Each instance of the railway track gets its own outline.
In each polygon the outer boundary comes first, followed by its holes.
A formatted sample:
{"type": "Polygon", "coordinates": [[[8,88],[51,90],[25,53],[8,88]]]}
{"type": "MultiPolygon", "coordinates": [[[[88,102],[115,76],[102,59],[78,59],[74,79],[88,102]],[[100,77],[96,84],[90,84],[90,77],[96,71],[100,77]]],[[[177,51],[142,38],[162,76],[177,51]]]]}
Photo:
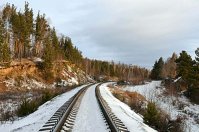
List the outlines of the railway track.
{"type": "Polygon", "coordinates": [[[106,101],[105,101],[100,93],[100,92],[99,88],[101,84],[100,84],[96,87],[95,91],[97,99],[103,114],[106,120],[106,121],[108,124],[111,131],[112,132],[129,132],[128,130],[121,120],[116,117],[114,113],[113,113],[111,109],[108,105],[106,101]]]}
{"type": "MultiPolygon", "coordinates": [[[[43,126],[39,131],[40,132],[71,132],[74,125],[75,119],[82,100],[82,98],[87,89],[94,84],[91,84],[81,89],[72,97],[60,107],[48,121],[43,126]]],[[[108,125],[109,130],[112,132],[129,132],[125,126],[120,119],[117,118],[114,114],[111,109],[101,95],[99,90],[100,84],[95,88],[95,91],[96,97],[102,113],[103,118],[104,116],[105,121],[108,125]]]]}
{"type": "Polygon", "coordinates": [[[43,126],[39,131],[40,132],[67,132],[71,131],[74,124],[75,118],[83,96],[86,91],[92,84],[81,89],[72,97],[60,107],[48,121],[43,126]]]}

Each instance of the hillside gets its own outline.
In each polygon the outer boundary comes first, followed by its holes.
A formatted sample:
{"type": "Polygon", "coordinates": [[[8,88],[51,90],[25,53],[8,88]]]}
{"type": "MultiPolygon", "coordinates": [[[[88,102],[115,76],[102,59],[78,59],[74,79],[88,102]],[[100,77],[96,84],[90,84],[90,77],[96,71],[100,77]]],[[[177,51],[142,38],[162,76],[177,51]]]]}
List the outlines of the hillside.
{"type": "Polygon", "coordinates": [[[57,95],[70,90],[72,87],[83,84],[89,81],[93,81],[89,76],[85,74],[86,73],[73,64],[67,61],[53,61],[53,67],[50,72],[52,73],[52,77],[46,81],[43,70],[40,67],[41,59],[36,58],[34,59],[23,59],[20,61],[15,60],[11,62],[10,66],[5,68],[1,67],[0,70],[0,112],[1,110],[0,119],[1,121],[12,120],[16,118],[17,112],[24,100],[37,100],[42,98],[41,104],[51,98],[57,95]],[[43,100],[43,95],[47,99],[43,100]]]}
{"type": "Polygon", "coordinates": [[[0,87],[1,91],[11,91],[20,90],[22,91],[34,89],[49,88],[54,88],[57,86],[69,86],[82,84],[88,81],[88,78],[86,74],[81,70],[74,65],[69,62],[65,61],[61,61],[53,62],[53,67],[51,71],[52,71],[53,75],[51,79],[47,81],[45,79],[41,69],[40,70],[38,66],[40,62],[36,60],[32,60],[24,59],[20,62],[21,61],[12,61],[10,66],[6,68],[1,68],[0,71],[1,77],[0,75],[1,81],[1,83],[2,87],[0,87]]]}

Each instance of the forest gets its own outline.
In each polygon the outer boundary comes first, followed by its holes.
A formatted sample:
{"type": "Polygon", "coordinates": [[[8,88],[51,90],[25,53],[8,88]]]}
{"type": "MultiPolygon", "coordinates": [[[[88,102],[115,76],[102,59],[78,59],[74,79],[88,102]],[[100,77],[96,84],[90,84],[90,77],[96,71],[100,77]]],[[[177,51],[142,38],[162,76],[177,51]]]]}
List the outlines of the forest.
{"type": "Polygon", "coordinates": [[[1,49],[0,58],[0,63],[1,67],[8,67],[12,60],[20,60],[24,58],[29,59],[36,57],[38,58],[42,58],[44,62],[42,63],[43,72],[49,75],[49,72],[52,67],[52,62],[60,60],[66,60],[71,62],[85,71],[89,75],[98,80],[101,77],[106,80],[108,80],[116,78],[116,79],[132,81],[136,83],[148,78],[149,74],[149,70],[142,68],[138,66],[131,66],[124,64],[117,63],[105,61],[95,60],[89,59],[83,56],[81,52],[72,42],[71,38],[67,36],[57,34],[55,27],[51,27],[47,19],[45,14],[38,12],[35,19],[34,18],[33,9],[29,7],[29,3],[25,2],[24,10],[18,10],[14,5],[6,4],[0,12],[0,51],[1,49]]]}

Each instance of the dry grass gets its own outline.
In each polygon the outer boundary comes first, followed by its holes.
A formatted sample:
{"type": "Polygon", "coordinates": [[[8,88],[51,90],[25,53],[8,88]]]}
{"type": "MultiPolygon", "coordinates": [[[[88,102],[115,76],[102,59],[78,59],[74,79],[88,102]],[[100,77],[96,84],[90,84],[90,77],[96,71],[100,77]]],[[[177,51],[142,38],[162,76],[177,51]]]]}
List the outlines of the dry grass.
{"type": "Polygon", "coordinates": [[[140,85],[145,83],[143,82],[147,79],[136,77],[138,78],[134,78],[130,80],[131,84],[136,85],[140,85]]]}
{"type": "Polygon", "coordinates": [[[0,93],[1,93],[7,90],[7,88],[5,84],[5,83],[0,81],[0,93]]]}
{"type": "Polygon", "coordinates": [[[110,89],[112,93],[116,98],[130,106],[132,110],[133,109],[136,113],[137,112],[141,114],[143,113],[146,106],[146,102],[147,102],[145,98],[145,97],[140,94],[136,92],[134,92],[124,91],[117,88],[118,89],[114,88],[110,88],[110,89]]]}

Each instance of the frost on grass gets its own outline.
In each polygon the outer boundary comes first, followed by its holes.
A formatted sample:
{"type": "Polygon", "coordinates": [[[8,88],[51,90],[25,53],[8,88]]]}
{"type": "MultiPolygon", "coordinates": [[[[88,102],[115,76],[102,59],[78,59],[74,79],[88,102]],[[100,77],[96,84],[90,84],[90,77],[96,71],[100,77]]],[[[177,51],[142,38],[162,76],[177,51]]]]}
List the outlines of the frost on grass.
{"type": "Polygon", "coordinates": [[[13,89],[13,90],[17,89],[21,90],[19,89],[23,90],[28,89],[28,90],[33,89],[50,88],[53,88],[54,87],[53,85],[49,85],[42,82],[36,80],[32,78],[28,78],[27,76],[21,76],[18,78],[10,78],[4,81],[4,83],[7,85],[5,86],[11,90],[13,89]]]}

